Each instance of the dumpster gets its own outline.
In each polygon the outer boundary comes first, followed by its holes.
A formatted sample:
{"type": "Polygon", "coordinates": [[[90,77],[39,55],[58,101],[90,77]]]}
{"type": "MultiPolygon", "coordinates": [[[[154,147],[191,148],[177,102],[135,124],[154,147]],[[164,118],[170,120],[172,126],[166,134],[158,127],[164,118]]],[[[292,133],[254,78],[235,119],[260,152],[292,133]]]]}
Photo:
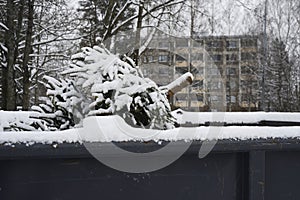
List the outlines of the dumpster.
{"type": "MultiPolygon", "coordinates": [[[[0,132],[0,200],[13,199],[117,199],[162,199],[183,200],[193,199],[210,200],[214,199],[239,200],[293,200],[300,199],[300,126],[299,122],[300,114],[266,113],[243,114],[235,113],[226,113],[223,123],[205,120],[210,118],[211,113],[185,113],[181,110],[177,114],[187,114],[183,120],[179,121],[184,131],[182,138],[173,136],[167,132],[161,136],[162,140],[132,141],[128,140],[128,134],[119,138],[118,130],[108,126],[108,136],[99,140],[83,142],[81,140],[85,135],[80,136],[73,129],[61,132],[0,132]],[[108,148],[114,147],[135,153],[157,152],[170,143],[174,146],[163,153],[150,154],[149,159],[160,160],[165,160],[168,156],[178,154],[177,150],[189,144],[187,149],[173,162],[159,169],[141,173],[133,173],[117,170],[98,159],[89,149],[89,145],[102,148],[101,155],[107,159],[130,161],[129,154],[111,153],[108,148]],[[206,156],[199,156],[199,150],[210,140],[217,139],[211,150],[206,156]],[[206,131],[212,127],[221,127],[223,132],[218,135],[207,135],[206,131]],[[116,141],[107,138],[115,136],[116,141]],[[43,139],[43,135],[48,137],[48,141],[43,139]]],[[[97,124],[99,119],[100,127],[109,123],[109,117],[95,117],[96,121],[88,120],[83,124],[97,124]]],[[[130,133],[134,130],[127,127],[130,133]]]]}
{"type": "MultiPolygon", "coordinates": [[[[65,143],[57,145],[35,144],[28,147],[24,144],[17,144],[13,146],[0,146],[0,199],[125,199],[214,199],[239,200],[243,199],[254,200],[300,199],[300,192],[299,188],[300,182],[300,146],[298,138],[288,139],[263,139],[239,141],[235,140],[219,140],[210,153],[204,159],[199,159],[198,152],[202,142],[194,141],[187,151],[177,161],[162,169],[147,173],[127,173],[118,171],[106,166],[93,157],[86,149],[83,144],[75,143],[71,144],[65,143]]],[[[161,145],[155,142],[142,143],[138,142],[121,142],[117,144],[120,148],[139,151],[153,151],[161,145]]],[[[182,145],[183,141],[178,141],[175,145],[182,145]]]]}

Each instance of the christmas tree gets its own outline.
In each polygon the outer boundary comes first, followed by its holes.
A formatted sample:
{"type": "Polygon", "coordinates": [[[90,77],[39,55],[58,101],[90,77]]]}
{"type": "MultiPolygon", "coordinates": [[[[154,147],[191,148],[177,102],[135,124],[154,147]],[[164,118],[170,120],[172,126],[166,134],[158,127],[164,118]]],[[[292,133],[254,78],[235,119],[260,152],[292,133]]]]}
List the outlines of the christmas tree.
{"type": "Polygon", "coordinates": [[[75,126],[75,124],[80,124],[82,119],[84,118],[84,110],[85,104],[84,96],[77,90],[73,81],[68,79],[62,80],[58,80],[54,78],[48,76],[44,76],[46,83],[45,85],[47,89],[47,97],[42,97],[41,99],[44,103],[37,106],[33,106],[33,110],[39,112],[31,118],[39,119],[40,123],[36,124],[37,127],[43,130],[63,130],[71,128],[75,126]]]}
{"type": "Polygon", "coordinates": [[[81,52],[73,56],[71,68],[63,72],[76,79],[76,85],[92,102],[89,106],[90,111],[87,115],[111,115],[116,114],[122,117],[130,125],[139,127],[157,129],[166,129],[173,128],[175,121],[171,114],[171,110],[165,92],[161,91],[153,81],[147,78],[144,78],[139,69],[129,57],[115,55],[111,53],[102,45],[91,48],[87,47],[83,48],[81,52]]]}

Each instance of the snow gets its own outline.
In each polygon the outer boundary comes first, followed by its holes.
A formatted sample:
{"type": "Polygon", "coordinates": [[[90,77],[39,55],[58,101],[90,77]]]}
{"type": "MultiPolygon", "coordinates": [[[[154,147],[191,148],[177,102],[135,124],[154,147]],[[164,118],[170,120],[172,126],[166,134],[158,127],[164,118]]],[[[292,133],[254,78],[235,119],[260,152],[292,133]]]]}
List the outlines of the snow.
{"type": "Polygon", "coordinates": [[[7,26],[0,22],[0,27],[1,27],[6,30],[10,30],[7,28],[7,26]]]}
{"type": "Polygon", "coordinates": [[[162,91],[163,90],[171,91],[174,94],[178,92],[183,88],[191,84],[191,83],[194,79],[194,76],[189,72],[188,72],[184,74],[178,78],[177,79],[166,86],[161,87],[162,91]]]}
{"type": "Polygon", "coordinates": [[[19,132],[0,132],[0,144],[10,144],[23,143],[30,144],[39,143],[44,144],[61,143],[65,142],[67,143],[71,143],[80,142],[81,140],[79,136],[78,131],[75,129],[69,129],[71,130],[59,131],[55,132],[51,131],[47,132],[33,132],[29,131],[19,132]]]}
{"type": "Polygon", "coordinates": [[[0,42],[0,47],[6,52],[9,50],[1,43],[0,42]]]}
{"type": "Polygon", "coordinates": [[[222,119],[216,122],[235,123],[257,123],[264,120],[269,121],[295,122],[300,122],[300,113],[295,113],[273,112],[228,112],[224,113],[218,112],[187,112],[179,109],[179,110],[174,111],[172,112],[173,116],[177,119],[177,122],[182,124],[186,123],[199,124],[203,124],[206,122],[213,121],[216,117],[217,116],[222,119]]]}
{"type": "MultiPolygon", "coordinates": [[[[147,141],[176,141],[183,140],[187,141],[196,140],[217,140],[232,139],[241,140],[256,139],[279,138],[300,138],[300,127],[293,126],[289,127],[263,127],[253,126],[249,127],[245,126],[217,127],[183,127],[167,130],[153,130],[148,129],[134,128],[126,124],[124,120],[119,116],[114,115],[110,116],[95,116],[84,119],[83,128],[71,129],[63,131],[59,131],[31,132],[27,131],[19,132],[0,132],[0,144],[7,144],[22,143],[29,144],[40,143],[45,144],[60,143],[67,142],[65,143],[103,142],[147,141]]],[[[263,120],[300,121],[300,113],[266,113],[261,112],[257,113],[223,113],[224,121],[229,122],[238,122],[251,123],[263,120]]],[[[30,112],[8,112],[0,111],[0,125],[6,124],[8,121],[17,120],[25,120],[29,116],[30,112]]],[[[194,120],[194,122],[204,122],[212,118],[215,113],[190,113],[182,111],[182,116],[186,117],[185,121],[194,120]]]]}
{"type": "Polygon", "coordinates": [[[227,127],[196,127],[192,128],[184,127],[167,130],[154,130],[133,128],[128,125],[118,116],[106,116],[104,117],[93,117],[87,118],[84,122],[84,128],[80,135],[83,141],[95,142],[128,141],[148,141],[152,140],[157,141],[163,140],[167,141],[190,140],[209,140],[232,139],[236,139],[243,140],[252,139],[281,138],[296,138],[300,137],[300,127],[241,127],[237,126],[227,127]]]}
{"type": "Polygon", "coordinates": [[[78,2],[78,0],[67,0],[66,2],[69,7],[71,8],[75,8],[75,9],[79,7],[78,2]]]}
{"type": "Polygon", "coordinates": [[[33,114],[36,112],[32,112],[16,111],[14,112],[0,111],[0,132],[3,131],[4,128],[9,126],[10,123],[19,122],[25,122],[29,120],[29,116],[35,115],[33,114]]]}

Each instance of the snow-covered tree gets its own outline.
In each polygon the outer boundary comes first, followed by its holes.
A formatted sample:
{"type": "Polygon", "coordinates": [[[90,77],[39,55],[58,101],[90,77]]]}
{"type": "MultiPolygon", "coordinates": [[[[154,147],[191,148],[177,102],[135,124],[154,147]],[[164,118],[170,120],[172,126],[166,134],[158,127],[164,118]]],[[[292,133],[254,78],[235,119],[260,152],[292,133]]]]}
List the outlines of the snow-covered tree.
{"type": "Polygon", "coordinates": [[[155,83],[151,80],[143,77],[143,76],[133,61],[129,58],[125,56],[120,57],[111,53],[102,45],[91,48],[87,47],[83,48],[81,52],[73,56],[71,68],[65,71],[64,74],[68,74],[72,77],[76,77],[76,86],[81,86],[81,91],[84,91],[88,98],[94,101],[90,105],[90,110],[88,115],[106,115],[117,114],[124,118],[126,122],[133,126],[146,127],[156,129],[168,129],[174,127],[174,119],[171,114],[171,110],[165,93],[161,91],[155,83]]]}
{"type": "Polygon", "coordinates": [[[47,90],[47,96],[39,98],[42,103],[37,106],[33,106],[30,113],[28,118],[22,118],[22,120],[17,120],[8,122],[8,124],[5,128],[6,131],[51,131],[64,130],[72,128],[76,126],[80,126],[82,121],[86,114],[86,109],[87,107],[85,98],[76,88],[74,81],[67,79],[62,79],[58,80],[52,77],[48,76],[44,76],[45,82],[44,84],[47,90]]]}
{"type": "Polygon", "coordinates": [[[43,121],[41,129],[44,130],[61,130],[68,129],[75,126],[76,124],[80,124],[85,115],[85,101],[84,97],[76,88],[73,81],[68,79],[60,80],[47,76],[45,76],[47,92],[47,97],[41,97],[41,101],[45,102],[37,106],[33,106],[32,109],[40,113],[40,114],[33,116],[32,117],[43,121]]]}

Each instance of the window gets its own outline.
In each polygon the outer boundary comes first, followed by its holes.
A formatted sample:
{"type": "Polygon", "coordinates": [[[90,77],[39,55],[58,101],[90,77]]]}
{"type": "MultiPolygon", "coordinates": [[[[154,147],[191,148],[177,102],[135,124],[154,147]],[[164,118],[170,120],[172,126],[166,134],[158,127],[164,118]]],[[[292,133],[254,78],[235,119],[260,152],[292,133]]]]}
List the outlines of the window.
{"type": "Polygon", "coordinates": [[[204,95],[202,94],[196,94],[198,102],[199,101],[203,101],[204,99],[204,95]]]}
{"type": "Polygon", "coordinates": [[[227,102],[236,103],[236,97],[234,96],[226,95],[226,100],[227,102]]]}
{"type": "Polygon", "coordinates": [[[208,48],[222,48],[223,44],[223,42],[221,41],[216,41],[218,40],[214,41],[208,41],[206,44],[208,48]]]}
{"type": "Polygon", "coordinates": [[[226,87],[227,91],[232,90],[233,90],[237,89],[237,85],[236,81],[232,80],[229,82],[228,80],[226,83],[226,87]]]}
{"type": "Polygon", "coordinates": [[[197,74],[198,73],[198,69],[192,65],[189,66],[191,67],[190,72],[193,74],[197,74]]]}
{"type": "Polygon", "coordinates": [[[193,43],[193,47],[202,47],[203,45],[203,40],[199,40],[195,41],[194,39],[193,43]]]}
{"type": "Polygon", "coordinates": [[[236,41],[227,41],[226,43],[226,47],[229,48],[238,48],[238,42],[236,41]]]}
{"type": "Polygon", "coordinates": [[[186,67],[176,67],[175,69],[177,73],[182,74],[186,73],[187,71],[188,73],[188,68],[186,67]]]}
{"type": "Polygon", "coordinates": [[[226,61],[238,61],[238,55],[236,54],[230,54],[226,55],[226,61]]]}
{"type": "Polygon", "coordinates": [[[176,55],[176,61],[182,62],[183,61],[187,60],[187,56],[185,59],[184,55],[180,56],[181,55],[176,55]]]}
{"type": "Polygon", "coordinates": [[[158,62],[168,62],[169,60],[169,56],[167,55],[159,55],[158,60],[158,62]]]}
{"type": "Polygon", "coordinates": [[[204,96],[203,98],[203,94],[191,94],[191,100],[194,101],[198,101],[196,102],[200,101],[203,102],[204,96]]]}
{"type": "Polygon", "coordinates": [[[226,74],[229,75],[236,75],[237,73],[237,69],[236,68],[228,67],[230,68],[226,68],[226,74]]]}
{"type": "Polygon", "coordinates": [[[148,61],[146,56],[143,56],[143,63],[147,63],[148,61]]]}
{"type": "Polygon", "coordinates": [[[241,39],[241,47],[256,47],[257,45],[257,39],[251,38],[243,38],[245,39],[241,39]]]}
{"type": "Polygon", "coordinates": [[[192,85],[192,89],[196,90],[200,90],[203,89],[203,80],[198,80],[194,81],[192,85]]]}
{"type": "Polygon", "coordinates": [[[221,62],[222,60],[222,55],[218,54],[214,54],[213,56],[212,54],[212,60],[215,62],[221,62]]]}
{"type": "Polygon", "coordinates": [[[148,56],[148,62],[154,62],[154,57],[152,56],[148,56]]]}

